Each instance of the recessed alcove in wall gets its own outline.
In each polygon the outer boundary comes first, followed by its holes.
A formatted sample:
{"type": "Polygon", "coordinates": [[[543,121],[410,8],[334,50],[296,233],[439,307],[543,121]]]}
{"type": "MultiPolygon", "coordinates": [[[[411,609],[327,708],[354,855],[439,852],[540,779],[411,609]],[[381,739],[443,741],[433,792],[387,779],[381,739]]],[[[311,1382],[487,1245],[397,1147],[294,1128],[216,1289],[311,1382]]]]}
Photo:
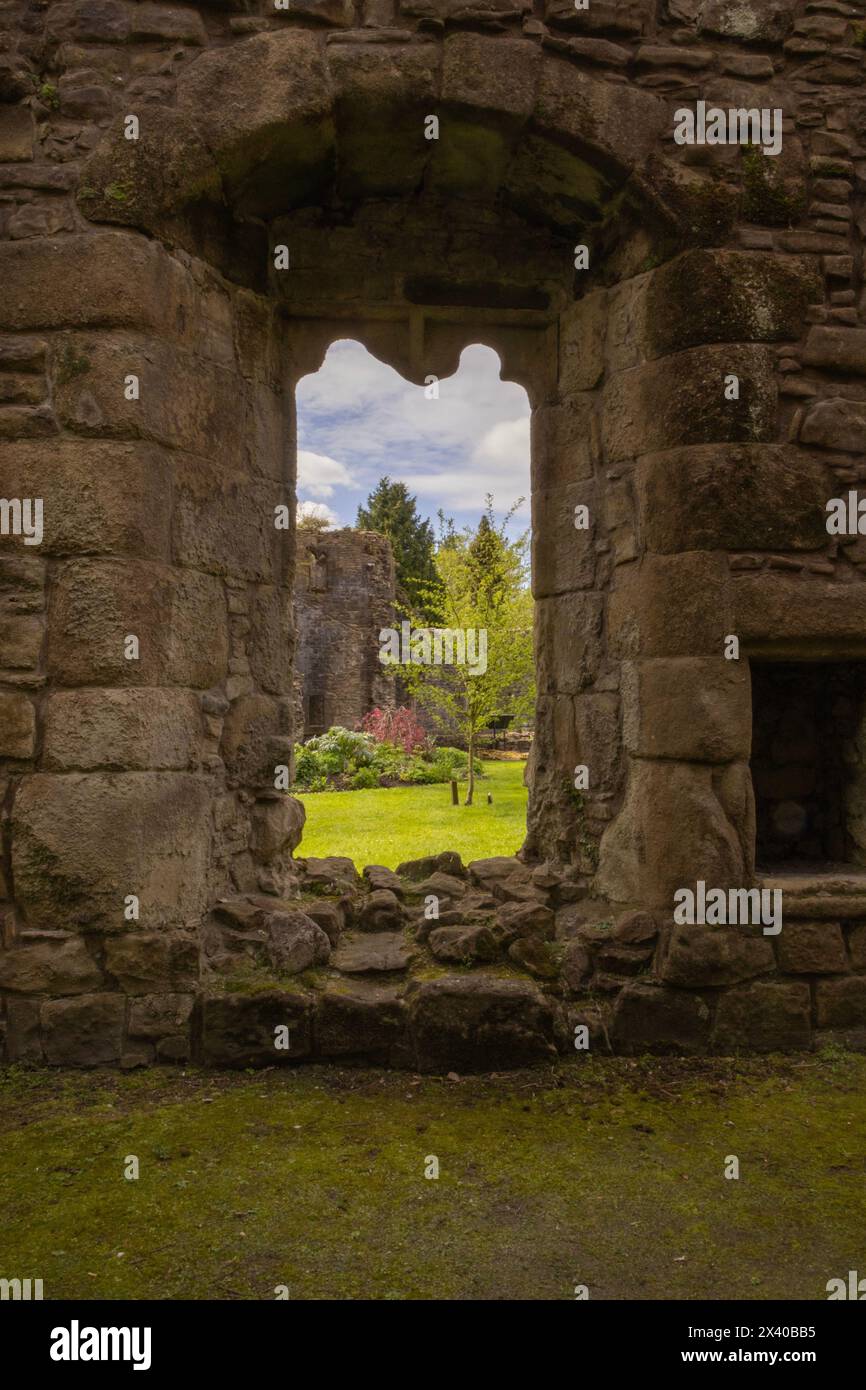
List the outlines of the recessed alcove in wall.
{"type": "Polygon", "coordinates": [[[759,870],[819,870],[841,865],[866,866],[866,662],[763,662],[751,661],[753,727],[751,765],[756,814],[756,862],[759,870]]]}

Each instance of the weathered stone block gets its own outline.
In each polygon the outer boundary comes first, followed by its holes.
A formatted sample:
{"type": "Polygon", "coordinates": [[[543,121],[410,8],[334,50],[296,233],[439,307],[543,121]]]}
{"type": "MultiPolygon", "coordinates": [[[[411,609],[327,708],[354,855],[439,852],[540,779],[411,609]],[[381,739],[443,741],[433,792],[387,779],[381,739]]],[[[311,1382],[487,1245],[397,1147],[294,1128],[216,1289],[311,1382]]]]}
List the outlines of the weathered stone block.
{"type": "Polygon", "coordinates": [[[854,969],[860,971],[866,971],[866,924],[858,924],[850,932],[848,939],[848,947],[850,952],[851,962],[854,969]]]}
{"type": "Polygon", "coordinates": [[[32,926],[44,928],[69,928],[77,924],[91,929],[124,930],[124,898],[132,893],[139,897],[141,927],[186,926],[197,922],[206,905],[211,787],[208,779],[187,774],[156,773],[33,775],[21,780],[13,808],[13,867],[17,895],[32,926]]]}
{"type": "Polygon", "coordinates": [[[0,757],[26,759],[32,757],[35,749],[35,716],[33,702],[24,694],[9,692],[0,692],[0,757]]]}
{"type": "Polygon", "coordinates": [[[804,578],[775,573],[737,575],[730,588],[735,617],[728,631],[735,632],[754,654],[767,657],[786,656],[790,659],[840,659],[866,656],[866,582],[838,583],[815,576],[804,578]]]}
{"type": "Polygon", "coordinates": [[[48,1001],[42,1006],[41,1019],[46,1062],[53,1065],[77,1067],[114,1064],[120,1060],[126,1006],[124,996],[112,994],[90,994],[71,1000],[48,1001]]]}
{"type": "Polygon", "coordinates": [[[378,976],[404,973],[417,953],[407,943],[402,934],[391,930],[385,931],[343,935],[330,963],[336,969],[351,976],[368,975],[378,976]]]}
{"type": "Polygon", "coordinates": [[[544,17],[555,24],[570,28],[589,31],[614,32],[633,37],[642,35],[654,20],[654,0],[595,0],[585,9],[577,11],[572,0],[545,0],[544,17]]]}
{"type": "Polygon", "coordinates": [[[193,571],[139,563],[82,559],[67,563],[58,573],[52,600],[48,661],[54,680],[65,685],[182,685],[204,690],[219,683],[226,674],[228,655],[227,616],[222,586],[216,578],[193,571]],[[129,633],[139,638],[139,660],[126,660],[123,641],[129,633]]]}
{"type": "Polygon", "coordinates": [[[5,951],[0,950],[0,989],[25,994],[69,995],[87,993],[99,989],[103,982],[102,973],[81,937],[54,933],[41,935],[31,933],[22,937],[21,941],[5,951]]]}
{"type": "Polygon", "coordinates": [[[274,767],[277,763],[288,765],[290,761],[289,750],[274,757],[271,752],[274,741],[279,738],[281,730],[280,710],[277,702],[271,697],[252,692],[233,699],[223,721],[220,745],[220,755],[230,776],[248,785],[260,787],[273,785],[274,767]]]}
{"type": "Polygon", "coordinates": [[[303,803],[295,798],[286,795],[275,798],[259,799],[254,805],[251,814],[251,849],[255,858],[266,864],[283,853],[290,854],[300,844],[306,813],[303,803]]]}
{"type": "Polygon", "coordinates": [[[151,3],[140,3],[129,11],[129,41],[166,41],[176,44],[203,46],[207,43],[207,37],[201,17],[193,10],[173,8],[151,3]]]}
{"type": "Polygon", "coordinates": [[[801,449],[772,445],[704,445],[664,452],[641,459],[636,471],[640,519],[644,541],[650,550],[665,553],[696,550],[817,550],[827,543],[825,504],[833,486],[824,468],[801,449]]]}
{"type": "Polygon", "coordinates": [[[773,440],[776,436],[777,388],[772,351],[762,347],[740,344],[720,347],[703,347],[675,353],[613,376],[605,387],[603,398],[602,433],[609,460],[614,462],[689,444],[773,440]],[[724,397],[724,377],[733,372],[740,378],[740,399],[731,402],[724,397]]]}
{"type": "Polygon", "coordinates": [[[328,65],[333,85],[340,157],[337,167],[338,188],[348,198],[393,196],[407,193],[419,185],[433,143],[418,138],[425,114],[433,109],[430,103],[438,100],[438,55],[428,45],[368,46],[360,50],[357,45],[335,42],[328,46],[328,65]]]}
{"type": "Polygon", "coordinates": [[[672,658],[623,663],[622,681],[623,709],[623,742],[627,751],[641,758],[669,758],[687,761],[723,763],[739,758],[748,758],[751,750],[751,703],[749,674],[747,664],[725,661],[721,655],[715,658],[672,658]]]}
{"type": "Polygon", "coordinates": [[[341,934],[345,926],[345,913],[341,905],[325,899],[304,899],[303,904],[303,912],[321,928],[329,940],[332,950],[338,945],[341,934]]]}
{"type": "Polygon", "coordinates": [[[301,911],[267,913],[264,918],[267,932],[267,952],[269,961],[274,971],[281,975],[297,974],[309,968],[327,964],[331,953],[330,941],[324,931],[301,911]]]}
{"type": "Polygon", "coordinates": [[[601,80],[569,62],[548,59],[543,66],[535,119],[539,129],[575,139],[583,146],[590,142],[602,156],[601,165],[608,170],[613,166],[628,169],[641,165],[668,124],[667,103],[643,88],[601,80]]]}
{"type": "Polygon", "coordinates": [[[399,7],[401,13],[416,18],[451,20],[458,20],[469,15],[483,19],[487,18],[494,19],[499,16],[512,12],[516,14],[527,11],[531,8],[529,0],[400,0],[399,7]]]}
{"type": "Polygon", "coordinates": [[[44,596],[46,576],[46,561],[20,552],[16,554],[0,549],[0,603],[2,610],[10,614],[40,611],[44,608],[44,596]]]}
{"type": "Polygon", "coordinates": [[[315,1053],[320,1056],[352,1056],[387,1059],[395,1048],[406,1046],[406,1008],[397,991],[386,986],[368,985],[356,980],[346,992],[326,991],[319,996],[314,1018],[315,1053]]]}
{"type": "Polygon", "coordinates": [[[595,290],[568,308],[560,320],[559,361],[559,379],[560,389],[564,395],[594,389],[600,382],[605,368],[605,340],[609,300],[607,290],[595,290]]]}
{"type": "Polygon", "coordinates": [[[859,454],[866,453],[866,401],[832,398],[818,401],[810,405],[800,431],[800,440],[807,445],[859,454]]]}
{"type": "Polygon", "coordinates": [[[135,995],[181,992],[195,990],[199,977],[199,952],[197,940],[193,937],[164,932],[126,930],[105,938],[105,968],[125,993],[135,995]]]}
{"type": "Polygon", "coordinates": [[[192,994],[145,994],[135,998],[130,1007],[128,1032],[130,1037],[156,1039],[188,1033],[194,1000],[192,994]]]}
{"type": "Polygon", "coordinates": [[[601,458],[601,446],[596,397],[590,393],[575,393],[558,402],[542,404],[533,411],[531,419],[531,467],[533,491],[556,491],[561,488],[593,477],[594,470],[601,458]]]}
{"type": "Polygon", "coordinates": [[[790,921],[784,922],[782,931],[776,941],[777,958],[779,967],[784,973],[803,974],[837,974],[847,971],[848,965],[841,928],[838,923],[790,921]]]}
{"type": "Polygon", "coordinates": [[[658,923],[652,914],[637,910],[625,914],[615,923],[612,934],[616,941],[631,945],[648,946],[655,941],[659,933],[658,923]]]}
{"type": "MultiPolygon", "coordinates": [[[[381,888],[373,891],[361,903],[356,914],[357,925],[360,930],[368,932],[397,931],[403,927],[405,920],[405,912],[396,894],[391,889],[381,888]]],[[[429,882],[420,886],[428,891],[437,892],[436,887],[431,887],[429,882]]],[[[461,881],[458,888],[462,891],[464,885],[461,881]]]]}
{"type": "Polygon", "coordinates": [[[334,130],[331,112],[332,92],[322,36],[304,28],[258,34],[244,41],[246,62],[239,62],[236,46],[212,48],[182,71],[177,85],[177,107],[182,116],[188,116],[200,130],[206,130],[215,158],[233,191],[241,189],[244,209],[259,215],[286,210],[285,190],[290,187],[299,201],[318,187],[328,175],[333,154],[334,130]]]}
{"type": "Polygon", "coordinates": [[[728,572],[720,557],[709,553],[689,552],[667,556],[647,554],[641,562],[619,566],[608,603],[608,633],[610,654],[623,658],[702,655],[717,657],[723,652],[725,635],[738,630],[731,626],[728,572]]]}
{"type": "Polygon", "coordinates": [[[866,329],[833,327],[814,324],[809,330],[803,354],[804,364],[827,370],[848,372],[866,376],[866,329]]]}
{"type": "Polygon", "coordinates": [[[6,1000],[6,1060],[11,1064],[20,1063],[40,1064],[43,1060],[40,1020],[41,1004],[35,1000],[16,999],[11,997],[6,1000]]]}
{"type": "Polygon", "coordinates": [[[687,251],[640,280],[640,293],[644,302],[636,311],[645,335],[647,356],[655,357],[701,344],[791,341],[800,338],[806,307],[820,297],[822,287],[813,267],[804,258],[720,249],[697,249],[687,251]]]}
{"type": "Polygon", "coordinates": [[[709,1039],[711,1017],[709,1005],[700,995],[690,992],[686,993],[637,981],[625,987],[618,996],[614,1009],[610,1030],[611,1041],[616,1052],[628,1054],[655,1053],[698,1053],[706,1050],[709,1039]]]}
{"type": "MultiPolygon", "coordinates": [[[[574,939],[569,941],[562,958],[561,968],[563,977],[569,989],[575,992],[581,991],[586,985],[592,974],[592,962],[588,951],[583,941],[579,939],[574,939]]],[[[557,925],[557,935],[559,935],[559,925],[557,925]]]]}
{"type": "Polygon", "coordinates": [[[480,203],[493,201],[506,172],[516,136],[533,110],[538,71],[542,58],[541,49],[529,50],[521,40],[507,41],[476,33],[451,33],[444,40],[440,100],[447,113],[447,138],[432,143],[429,185],[438,193],[473,197],[480,203]]]}
{"type": "Polygon", "coordinates": [[[685,988],[699,988],[737,983],[774,969],[774,958],[771,942],[762,936],[748,936],[729,926],[714,927],[682,925],[672,929],[658,972],[659,978],[667,984],[685,988]]]}
{"type": "Polygon", "coordinates": [[[0,244],[0,280],[15,287],[15,294],[5,296],[0,307],[0,328],[15,330],[43,328],[54,330],[67,327],[149,327],[181,339],[185,323],[193,319],[194,289],[189,275],[161,245],[138,234],[96,231],[57,238],[41,238],[0,244]]]}
{"type": "Polygon", "coordinates": [[[239,994],[202,998],[197,1001],[193,1031],[193,1057],[202,1064],[227,1067],[270,1066],[287,1063],[309,1054],[311,1047],[311,1021],[310,1002],[305,995],[279,990],[273,990],[251,995],[239,994]],[[280,1028],[288,1028],[288,1048],[276,1048],[280,1028]]]}
{"type": "Polygon", "coordinates": [[[492,931],[486,926],[444,925],[432,930],[428,939],[429,948],[436,959],[446,963],[469,964],[479,960],[489,962],[496,959],[499,953],[499,945],[492,931]]]}
{"type": "Polygon", "coordinates": [[[0,163],[32,160],[34,151],[35,125],[32,111],[25,107],[4,107],[0,108],[0,163]]]}
{"type": "Polygon", "coordinates": [[[46,769],[65,772],[102,769],[137,770],[184,770],[196,764],[203,752],[203,726],[199,698],[192,690],[146,689],[102,689],[53,692],[47,702],[42,766],[46,769]]]}
{"type": "MultiPolygon", "coordinates": [[[[163,560],[168,558],[170,498],[170,469],[162,451],[146,444],[58,438],[0,444],[0,468],[8,495],[43,498],[43,537],[39,549],[47,554],[126,554],[163,560]]],[[[0,541],[1,546],[12,546],[11,538],[0,541]]],[[[119,377],[114,390],[121,393],[119,377]]]]}
{"type": "Polygon", "coordinates": [[[47,32],[54,40],[73,40],[85,44],[97,43],[101,44],[122,43],[130,37],[130,7],[121,0],[62,0],[61,3],[50,5],[47,17],[47,32]]]}
{"type": "Polygon", "coordinates": [[[441,871],[453,876],[465,878],[466,872],[459,854],[454,851],[446,851],[441,853],[403,862],[397,866],[396,873],[401,877],[415,882],[422,881],[436,871],[441,871]]]}
{"type": "Polygon", "coordinates": [[[7,616],[0,614],[0,671],[5,672],[31,671],[37,667],[40,663],[45,627],[42,617],[28,614],[7,616]]]}
{"type": "Polygon", "coordinates": [[[509,959],[536,979],[548,981],[557,979],[559,972],[559,965],[555,954],[549,943],[541,940],[536,936],[518,938],[509,945],[507,953],[509,959]]]}
{"type": "Polygon", "coordinates": [[[353,860],[346,856],[333,855],[319,858],[311,856],[302,861],[304,876],[304,888],[311,892],[340,894],[353,891],[360,885],[360,880],[353,860]]]}
{"type": "Polygon", "coordinates": [[[184,458],[177,461],[175,471],[172,547],[174,562],[179,565],[248,581],[273,584],[279,581],[287,566],[287,533],[275,527],[275,508],[286,501],[285,487],[281,484],[254,478],[239,472],[216,468],[211,460],[184,458]]]}
{"type": "Polygon", "coordinates": [[[575,693],[589,685],[596,676],[602,657],[601,633],[603,616],[601,595],[596,593],[577,593],[541,599],[537,604],[535,612],[538,690],[541,694],[556,693],[575,693]]]}
{"type": "Polygon", "coordinates": [[[228,370],[172,343],[154,338],[128,334],[75,334],[64,337],[55,351],[55,408],[59,420],[74,432],[105,436],[138,437],[201,456],[211,464],[245,465],[246,386],[235,370],[228,370]],[[123,385],[130,372],[138,376],[138,399],[127,400],[123,385]]]}
{"type": "Polygon", "coordinates": [[[811,1007],[809,986],[805,983],[760,981],[746,987],[729,990],[722,995],[718,1003],[712,1037],[712,1046],[715,1051],[727,1052],[750,1051],[765,1052],[808,1049],[811,1044],[811,1007]]]}
{"type": "Polygon", "coordinates": [[[550,1004],[533,984],[478,975],[466,978],[444,978],[415,985],[408,997],[410,1035],[419,1070],[424,1072],[485,1070],[518,1067],[552,1059],[556,1055],[554,1019],[550,1004]]]}
{"type": "Polygon", "coordinates": [[[701,31],[740,41],[772,44],[779,43],[789,31],[793,23],[796,6],[795,0],[761,0],[761,3],[748,3],[732,6],[728,0],[704,0],[699,17],[699,27],[701,31]]]}
{"type": "Polygon", "coordinates": [[[537,902],[506,902],[498,909],[494,934],[503,944],[508,945],[515,939],[532,936],[541,939],[552,939],[555,931],[555,917],[551,909],[537,902]]]}
{"type": "Polygon", "coordinates": [[[846,978],[818,981],[815,987],[816,1011],[816,1022],[818,1027],[845,1028],[866,1025],[866,976],[850,976],[846,978]]]}
{"type": "MultiPolygon", "coordinates": [[[[584,762],[590,769],[590,783],[594,792],[611,792],[617,789],[621,774],[620,702],[617,694],[584,692],[574,698],[574,731],[576,735],[575,757],[569,766],[584,762]]],[[[571,745],[571,739],[562,737],[564,731],[559,729],[557,740],[557,747],[561,757],[571,745]]]]}
{"type": "MultiPolygon", "coordinates": [[[[290,687],[289,675],[295,646],[292,591],[289,587],[278,587],[259,584],[251,591],[250,622],[250,634],[248,648],[251,674],[261,688],[271,694],[285,694],[290,687]]],[[[299,737],[301,730],[295,731],[299,737]]]]}
{"type": "MultiPolygon", "coordinates": [[[[99,122],[105,127],[105,117],[110,117],[101,140],[84,163],[76,196],[80,212],[91,221],[138,228],[171,240],[171,244],[201,254],[201,225],[208,220],[213,229],[218,223],[222,189],[219,171],[202,132],[188,116],[174,108],[148,101],[146,138],[134,141],[125,139],[124,106],[118,111],[105,88],[96,90],[105,96],[99,122]],[[198,216],[187,223],[179,213],[191,198],[198,216]]],[[[197,339],[196,350],[222,361],[225,355],[225,346],[213,354],[213,323],[208,332],[197,339]]],[[[145,77],[132,86],[129,96],[143,95],[142,86],[149,81],[145,77]]],[[[204,308],[199,298],[195,309],[204,308]]]]}
{"type": "Polygon", "coordinates": [[[595,891],[613,902],[642,903],[649,908],[672,908],[675,891],[701,878],[714,887],[741,886],[747,879],[743,847],[714,790],[711,766],[631,759],[624,806],[602,835],[595,891]]]}
{"type": "Polygon", "coordinates": [[[595,547],[597,523],[595,487],[586,481],[566,485],[554,491],[534,492],[532,499],[532,574],[533,594],[536,599],[593,587],[596,559],[595,547]],[[588,512],[580,514],[582,524],[579,530],[575,525],[577,505],[586,507],[588,512]]]}

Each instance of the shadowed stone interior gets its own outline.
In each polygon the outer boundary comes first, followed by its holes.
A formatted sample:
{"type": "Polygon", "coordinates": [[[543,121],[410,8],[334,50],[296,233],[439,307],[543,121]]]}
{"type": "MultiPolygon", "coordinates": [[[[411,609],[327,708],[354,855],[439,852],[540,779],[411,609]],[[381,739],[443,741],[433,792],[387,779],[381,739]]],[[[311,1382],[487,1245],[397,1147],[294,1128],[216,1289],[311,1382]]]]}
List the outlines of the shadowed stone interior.
{"type": "Polygon", "coordinates": [[[756,801],[756,858],[759,871],[787,866],[866,865],[862,818],[865,799],[864,720],[866,716],[866,666],[860,663],[833,664],[751,663],[753,734],[751,765],[756,801]]]}

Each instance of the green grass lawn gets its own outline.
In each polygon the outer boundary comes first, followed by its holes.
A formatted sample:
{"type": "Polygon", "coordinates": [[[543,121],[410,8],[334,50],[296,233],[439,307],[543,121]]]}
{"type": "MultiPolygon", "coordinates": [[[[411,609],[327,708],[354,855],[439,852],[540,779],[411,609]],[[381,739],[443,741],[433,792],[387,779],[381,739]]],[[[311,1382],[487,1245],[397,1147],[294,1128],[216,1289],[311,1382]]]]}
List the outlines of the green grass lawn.
{"type": "Polygon", "coordinates": [[[351,857],[359,870],[371,863],[393,868],[405,861],[449,849],[459,851],[465,863],[477,858],[516,853],[525,838],[527,792],[523,782],[525,762],[487,761],[484,778],[476,782],[475,805],[464,807],[465,783],[459,783],[461,806],[452,807],[450,785],[297,794],[306,807],[307,817],[301,845],[296,852],[300,857],[336,854],[351,857]],[[487,804],[487,793],[492,793],[492,805],[487,804]]]}
{"type": "Polygon", "coordinates": [[[273,1299],[276,1286],[287,1285],[292,1299],[573,1299],[574,1284],[587,1284],[591,1299],[826,1299],[826,1281],[862,1267],[866,1219],[866,1058],[834,1052],[793,1059],[583,1059],[532,1072],[455,1080],[313,1066],[243,1074],[161,1068],[134,1074],[0,1071],[0,1277],[41,1277],[47,1298],[273,1299]],[[739,1180],[723,1177],[729,1154],[739,1157],[739,1180]],[[439,1158],[439,1179],[423,1176],[430,1155],[439,1158]],[[137,1181],[123,1177],[131,1155],[140,1162],[137,1181]]]}

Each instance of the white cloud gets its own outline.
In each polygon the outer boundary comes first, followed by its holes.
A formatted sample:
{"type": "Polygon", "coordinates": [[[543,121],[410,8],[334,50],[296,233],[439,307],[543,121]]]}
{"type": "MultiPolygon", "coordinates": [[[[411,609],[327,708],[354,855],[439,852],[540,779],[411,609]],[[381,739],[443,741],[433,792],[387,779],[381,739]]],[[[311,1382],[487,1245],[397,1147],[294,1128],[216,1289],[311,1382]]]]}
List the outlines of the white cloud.
{"type": "Polygon", "coordinates": [[[354,483],[351,474],[345,465],[332,457],[301,448],[298,452],[298,468],[297,485],[299,494],[303,493],[313,498],[332,498],[337,486],[350,486],[354,483]]]}
{"type": "Polygon", "coordinates": [[[325,520],[330,527],[340,527],[340,521],[335,512],[325,504],[318,502],[305,500],[298,503],[297,512],[297,520],[299,524],[305,518],[317,518],[325,520]]]}
{"type": "MultiPolygon", "coordinates": [[[[456,374],[440,381],[438,400],[426,400],[424,389],[407,382],[353,340],[333,343],[319,372],[300,381],[297,392],[300,441],[299,495],[332,499],[350,525],[349,504],[363,497],[383,475],[405,482],[433,514],[441,507],[446,513],[470,513],[477,518],[487,493],[493,493],[496,510],[501,513],[521,496],[528,499],[530,483],[529,402],[523,387],[500,379],[501,364],[494,350],[478,344],[465,348],[456,374]]],[[[521,521],[528,517],[528,501],[517,515],[521,521]]]]}

